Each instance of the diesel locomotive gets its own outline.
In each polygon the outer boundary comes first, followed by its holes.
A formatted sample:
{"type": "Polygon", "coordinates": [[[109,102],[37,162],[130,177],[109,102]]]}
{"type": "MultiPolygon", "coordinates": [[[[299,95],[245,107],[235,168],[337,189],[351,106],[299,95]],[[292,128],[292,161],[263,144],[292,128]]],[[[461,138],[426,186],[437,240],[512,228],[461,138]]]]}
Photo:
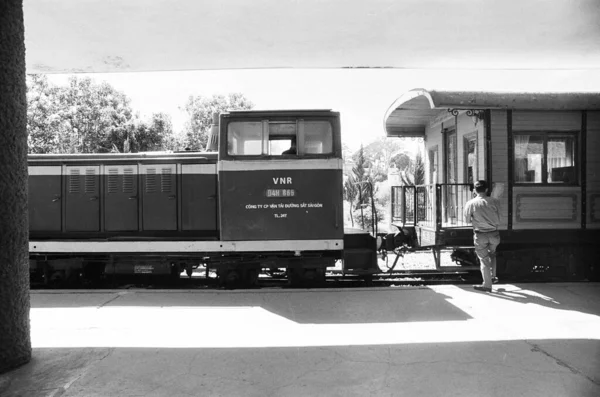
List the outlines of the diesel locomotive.
{"type": "Polygon", "coordinates": [[[214,270],[222,283],[253,285],[265,269],[283,269],[291,283],[324,282],[326,269],[341,261],[344,273],[368,276],[378,272],[375,237],[361,230],[344,230],[342,193],[343,170],[339,113],[328,110],[290,110],[286,111],[231,111],[214,117],[208,151],[202,152],[29,155],[29,192],[30,268],[32,279],[46,283],[104,279],[111,276],[159,275],[177,277],[185,271],[189,275],[199,266],[214,270]]]}

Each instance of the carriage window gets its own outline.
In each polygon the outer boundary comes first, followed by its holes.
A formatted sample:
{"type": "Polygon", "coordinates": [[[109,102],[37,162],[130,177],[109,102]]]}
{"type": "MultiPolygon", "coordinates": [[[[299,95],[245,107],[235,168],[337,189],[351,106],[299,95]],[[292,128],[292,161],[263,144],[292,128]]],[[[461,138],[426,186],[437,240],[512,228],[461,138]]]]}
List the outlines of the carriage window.
{"type": "Polygon", "coordinates": [[[548,144],[547,179],[548,183],[576,183],[575,164],[575,136],[556,136],[548,139],[548,144]]]}
{"type": "Polygon", "coordinates": [[[515,150],[514,151],[515,155],[514,168],[515,182],[528,183],[542,183],[543,137],[544,136],[518,135],[514,139],[515,150]]]}
{"type": "Polygon", "coordinates": [[[514,138],[514,182],[519,183],[552,184],[574,184],[578,183],[576,168],[576,134],[535,133],[537,134],[517,134],[514,138]]]}

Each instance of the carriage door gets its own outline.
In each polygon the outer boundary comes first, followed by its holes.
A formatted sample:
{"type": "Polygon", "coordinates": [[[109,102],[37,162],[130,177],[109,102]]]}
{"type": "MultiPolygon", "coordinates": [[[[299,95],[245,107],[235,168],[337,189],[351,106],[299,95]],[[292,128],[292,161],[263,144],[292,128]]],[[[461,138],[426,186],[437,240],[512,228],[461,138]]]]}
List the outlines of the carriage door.
{"type": "Polygon", "coordinates": [[[113,165],[104,167],[106,171],[105,194],[105,229],[108,231],[134,231],[138,230],[138,176],[137,165],[113,165]]]}
{"type": "Polygon", "coordinates": [[[28,197],[29,201],[29,225],[30,231],[61,231],[62,191],[62,166],[31,166],[29,169],[29,193],[28,197]]]}
{"type": "Polygon", "coordinates": [[[141,165],[143,187],[143,230],[177,230],[177,204],[176,165],[172,164],[141,165]]]}
{"type": "Polygon", "coordinates": [[[99,231],[100,227],[99,172],[99,166],[66,166],[67,179],[66,218],[66,231],[99,231]]]}
{"type": "Polygon", "coordinates": [[[465,175],[464,179],[465,183],[473,184],[477,180],[478,176],[478,172],[477,165],[478,167],[477,144],[477,135],[475,132],[464,137],[464,155],[465,175]]]}
{"type": "Polygon", "coordinates": [[[457,138],[456,129],[447,131],[445,156],[446,166],[446,192],[445,197],[446,201],[444,214],[445,222],[452,224],[456,224],[457,217],[460,212],[456,207],[457,199],[457,186],[455,185],[457,182],[457,138]]]}
{"type": "Polygon", "coordinates": [[[429,178],[427,182],[429,184],[434,184],[438,183],[438,145],[429,150],[429,178]]]}

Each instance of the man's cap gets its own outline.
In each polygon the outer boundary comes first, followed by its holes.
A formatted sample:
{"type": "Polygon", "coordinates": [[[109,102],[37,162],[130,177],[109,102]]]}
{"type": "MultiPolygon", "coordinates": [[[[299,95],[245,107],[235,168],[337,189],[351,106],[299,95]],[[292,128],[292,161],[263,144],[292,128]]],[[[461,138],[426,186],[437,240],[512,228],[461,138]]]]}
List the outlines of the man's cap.
{"type": "Polygon", "coordinates": [[[486,188],[487,186],[487,185],[486,181],[482,180],[479,180],[475,182],[474,185],[475,188],[486,188]]]}

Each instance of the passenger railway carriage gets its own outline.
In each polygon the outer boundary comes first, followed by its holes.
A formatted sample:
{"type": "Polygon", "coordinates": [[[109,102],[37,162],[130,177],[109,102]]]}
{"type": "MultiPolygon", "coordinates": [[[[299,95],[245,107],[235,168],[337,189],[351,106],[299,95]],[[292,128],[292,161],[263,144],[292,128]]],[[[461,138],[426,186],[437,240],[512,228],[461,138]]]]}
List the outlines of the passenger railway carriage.
{"type": "MultiPolygon", "coordinates": [[[[448,247],[472,247],[472,230],[462,217],[462,207],[472,196],[472,185],[475,180],[486,179],[493,188],[492,194],[499,197],[501,204],[501,244],[499,248],[498,275],[526,276],[537,275],[584,277],[599,274],[600,212],[600,93],[524,93],[431,91],[416,89],[408,92],[392,104],[385,116],[385,129],[388,137],[423,138],[425,152],[426,184],[421,186],[397,186],[392,188],[392,216],[396,222],[414,235],[416,247],[432,247],[439,261],[439,250],[448,247]]],[[[456,249],[452,257],[464,265],[475,265],[477,260],[468,250],[456,249]]]]}
{"type": "Polygon", "coordinates": [[[29,202],[30,246],[32,277],[46,281],[83,278],[93,280],[109,275],[157,274],[178,276],[185,269],[189,274],[200,264],[215,270],[222,281],[255,283],[261,269],[285,269],[291,281],[323,281],[326,267],[334,266],[336,260],[343,260],[344,272],[365,275],[378,272],[374,238],[366,233],[344,231],[342,212],[342,162],[339,113],[324,110],[301,111],[238,111],[222,114],[214,120],[211,139],[211,151],[200,153],[93,154],[71,155],[30,155],[29,160],[29,202]]]}

